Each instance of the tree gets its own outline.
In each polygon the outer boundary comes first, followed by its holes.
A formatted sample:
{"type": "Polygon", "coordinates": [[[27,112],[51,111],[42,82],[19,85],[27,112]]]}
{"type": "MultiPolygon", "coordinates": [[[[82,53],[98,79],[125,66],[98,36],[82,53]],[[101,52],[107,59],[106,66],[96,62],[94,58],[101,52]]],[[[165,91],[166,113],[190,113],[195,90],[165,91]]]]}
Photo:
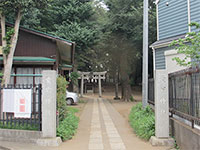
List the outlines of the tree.
{"type": "MultiPolygon", "coordinates": [[[[143,2],[136,0],[105,0],[108,7],[107,15],[108,17],[106,24],[104,26],[103,32],[108,34],[105,44],[109,46],[103,46],[109,53],[109,67],[110,72],[114,78],[118,78],[117,77],[118,72],[120,77],[122,88],[122,98],[128,101],[131,96],[131,89],[130,84],[135,84],[130,82],[135,82],[139,79],[136,78],[141,78],[141,71],[142,41],[143,25],[142,27],[143,21],[143,2]]],[[[156,16],[155,5],[153,4],[153,0],[151,0],[149,8],[150,28],[150,42],[154,42],[156,39],[156,16]]]]}
{"type": "Polygon", "coordinates": [[[185,54],[185,57],[182,59],[181,59],[178,57],[172,58],[181,66],[196,66],[200,61],[200,34],[199,30],[200,28],[200,24],[193,22],[195,23],[190,23],[192,24],[188,25],[196,28],[196,32],[191,32],[187,33],[184,39],[182,39],[174,40],[170,45],[170,46],[174,46],[178,53],[183,54],[185,54]],[[188,59],[191,59],[191,61],[188,61],[188,59]]]}
{"type": "Polygon", "coordinates": [[[11,71],[12,67],[13,59],[14,54],[17,43],[19,31],[20,22],[22,17],[24,13],[25,12],[29,9],[34,7],[39,8],[46,6],[48,2],[48,0],[8,0],[10,1],[5,0],[1,0],[0,3],[0,8],[1,28],[2,41],[3,53],[3,57],[4,71],[3,82],[6,84],[8,84],[10,80],[11,71]],[[15,19],[14,28],[6,28],[6,16],[13,16],[15,19]]]}
{"type": "Polygon", "coordinates": [[[106,51],[108,54],[110,59],[109,60],[107,63],[107,65],[109,68],[109,73],[114,77],[116,82],[115,84],[117,85],[118,79],[119,78],[121,82],[122,88],[122,99],[126,101],[129,101],[132,95],[130,83],[130,75],[132,71],[131,68],[132,68],[132,64],[139,59],[136,54],[137,53],[137,49],[134,48],[134,45],[131,40],[129,40],[126,36],[121,33],[112,33],[108,39],[107,40],[108,43],[106,47],[105,46],[106,51]]]}
{"type": "Polygon", "coordinates": [[[25,27],[32,28],[52,34],[75,42],[76,44],[75,63],[78,69],[82,71],[91,71],[91,66],[95,63],[91,59],[91,55],[95,55],[95,51],[93,47],[98,43],[101,36],[101,31],[100,31],[98,18],[95,10],[97,9],[90,0],[53,0],[49,5],[48,9],[44,9],[40,10],[35,8],[31,11],[26,13],[24,19],[22,19],[22,23],[25,27]]]}

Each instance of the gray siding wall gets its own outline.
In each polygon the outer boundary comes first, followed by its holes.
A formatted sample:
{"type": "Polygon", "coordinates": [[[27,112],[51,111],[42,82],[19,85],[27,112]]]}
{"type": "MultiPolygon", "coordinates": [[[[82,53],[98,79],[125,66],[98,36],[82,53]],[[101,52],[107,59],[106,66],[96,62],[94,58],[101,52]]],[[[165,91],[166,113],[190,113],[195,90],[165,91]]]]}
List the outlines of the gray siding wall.
{"type": "MultiPolygon", "coordinates": [[[[191,22],[196,22],[200,23],[200,0],[190,0],[190,6],[191,18],[191,22]]],[[[193,28],[192,26],[192,32],[198,31],[200,30],[195,30],[194,26],[193,28]]]]}
{"type": "MultiPolygon", "coordinates": [[[[165,39],[171,37],[183,34],[188,32],[188,13],[187,0],[160,0],[160,1],[158,4],[158,10],[159,28],[159,40],[165,39]],[[166,2],[169,2],[169,6],[166,6],[166,2]]],[[[199,0],[191,0],[194,1],[198,1],[199,3],[199,0]]]]}
{"type": "Polygon", "coordinates": [[[157,70],[162,69],[166,69],[166,67],[165,54],[164,55],[165,51],[173,49],[172,47],[165,47],[161,48],[155,49],[155,69],[157,70]]]}

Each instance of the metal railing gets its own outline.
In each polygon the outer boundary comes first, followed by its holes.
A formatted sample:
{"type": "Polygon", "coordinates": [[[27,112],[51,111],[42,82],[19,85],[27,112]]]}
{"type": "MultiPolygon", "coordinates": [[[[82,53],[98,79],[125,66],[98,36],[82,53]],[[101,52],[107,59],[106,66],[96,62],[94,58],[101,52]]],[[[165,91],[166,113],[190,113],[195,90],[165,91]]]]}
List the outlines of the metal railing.
{"type": "Polygon", "coordinates": [[[154,90],[155,92],[154,87],[154,79],[152,78],[153,79],[149,79],[148,82],[148,103],[149,103],[153,105],[154,105],[155,101],[154,100],[154,90]]]}
{"type": "Polygon", "coordinates": [[[6,86],[1,86],[1,83],[0,86],[0,128],[15,129],[33,130],[37,130],[41,131],[42,118],[41,117],[42,112],[41,111],[41,97],[42,91],[41,93],[42,87],[42,85],[41,84],[35,85],[23,85],[25,84],[19,85],[12,85],[10,84],[6,86]],[[14,118],[14,113],[1,112],[3,107],[2,108],[3,103],[2,98],[2,90],[4,89],[31,89],[32,91],[31,110],[31,117],[29,118],[14,118]]]}
{"type": "Polygon", "coordinates": [[[175,114],[178,116],[188,120],[192,122],[192,126],[194,129],[194,123],[200,125],[200,106],[199,108],[200,102],[200,72],[198,68],[191,68],[170,74],[169,75],[169,102],[170,110],[172,113],[172,115],[175,114]]]}

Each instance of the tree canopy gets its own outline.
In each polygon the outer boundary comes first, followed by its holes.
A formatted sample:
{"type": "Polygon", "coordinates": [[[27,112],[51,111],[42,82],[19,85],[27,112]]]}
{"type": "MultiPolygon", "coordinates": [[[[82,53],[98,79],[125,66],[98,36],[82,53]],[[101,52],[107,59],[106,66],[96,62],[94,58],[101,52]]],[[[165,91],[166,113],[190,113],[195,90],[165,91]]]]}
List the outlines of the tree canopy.
{"type": "Polygon", "coordinates": [[[194,22],[189,25],[190,26],[197,28],[195,32],[191,32],[187,33],[187,34],[184,39],[182,39],[174,40],[170,45],[170,46],[174,46],[178,53],[180,54],[184,54],[186,56],[182,59],[178,57],[172,58],[181,66],[189,66],[189,67],[198,65],[200,61],[200,28],[200,24],[195,22],[194,22]]]}
{"type": "Polygon", "coordinates": [[[48,4],[50,5],[45,9],[41,10],[37,9],[33,9],[31,12],[27,12],[24,17],[22,21],[22,25],[29,28],[33,28],[37,30],[41,30],[72,41],[76,42],[76,48],[75,59],[77,66],[79,70],[89,70],[92,63],[89,56],[93,52],[92,47],[98,43],[101,34],[97,23],[97,19],[95,16],[95,9],[92,2],[88,0],[55,0],[48,4]]]}
{"type": "MultiPolygon", "coordinates": [[[[109,70],[109,73],[115,76],[117,71],[122,82],[124,81],[128,85],[141,82],[142,46],[143,24],[143,1],[133,0],[65,0],[11,0],[8,2],[5,0],[0,6],[0,10],[4,10],[5,7],[13,8],[14,12],[21,8],[18,4],[23,5],[23,17],[21,21],[21,25],[25,26],[25,27],[38,30],[58,36],[76,42],[76,51],[75,60],[77,69],[81,71],[98,71],[109,70]]],[[[149,42],[151,43],[156,40],[156,16],[155,5],[153,4],[153,0],[150,0],[149,9],[149,42]]],[[[14,17],[15,13],[8,12],[7,21],[11,22],[15,21],[14,17]]],[[[152,60],[150,60],[149,64],[152,66],[152,60]]],[[[151,50],[149,53],[151,59],[151,50]]]]}
{"type": "Polygon", "coordinates": [[[3,82],[6,84],[8,84],[10,80],[11,71],[12,67],[13,59],[14,54],[17,43],[19,30],[21,19],[24,13],[30,11],[29,9],[34,8],[43,8],[47,5],[50,0],[8,0],[10,1],[5,0],[1,0],[0,3],[0,9],[1,29],[2,44],[3,50],[3,57],[4,71],[3,82]],[[11,17],[14,23],[14,28],[10,28],[6,27],[6,22],[7,18],[9,20],[11,17]]]}

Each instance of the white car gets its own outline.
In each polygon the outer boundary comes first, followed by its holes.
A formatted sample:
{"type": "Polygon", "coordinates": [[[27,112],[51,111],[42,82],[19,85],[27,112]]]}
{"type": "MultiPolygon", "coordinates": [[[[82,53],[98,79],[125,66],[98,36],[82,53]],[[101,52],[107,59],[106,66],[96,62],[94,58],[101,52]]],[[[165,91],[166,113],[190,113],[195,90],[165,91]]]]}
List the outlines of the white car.
{"type": "Polygon", "coordinates": [[[67,105],[77,104],[79,100],[78,94],[73,92],[70,92],[66,90],[66,99],[67,105]]]}

